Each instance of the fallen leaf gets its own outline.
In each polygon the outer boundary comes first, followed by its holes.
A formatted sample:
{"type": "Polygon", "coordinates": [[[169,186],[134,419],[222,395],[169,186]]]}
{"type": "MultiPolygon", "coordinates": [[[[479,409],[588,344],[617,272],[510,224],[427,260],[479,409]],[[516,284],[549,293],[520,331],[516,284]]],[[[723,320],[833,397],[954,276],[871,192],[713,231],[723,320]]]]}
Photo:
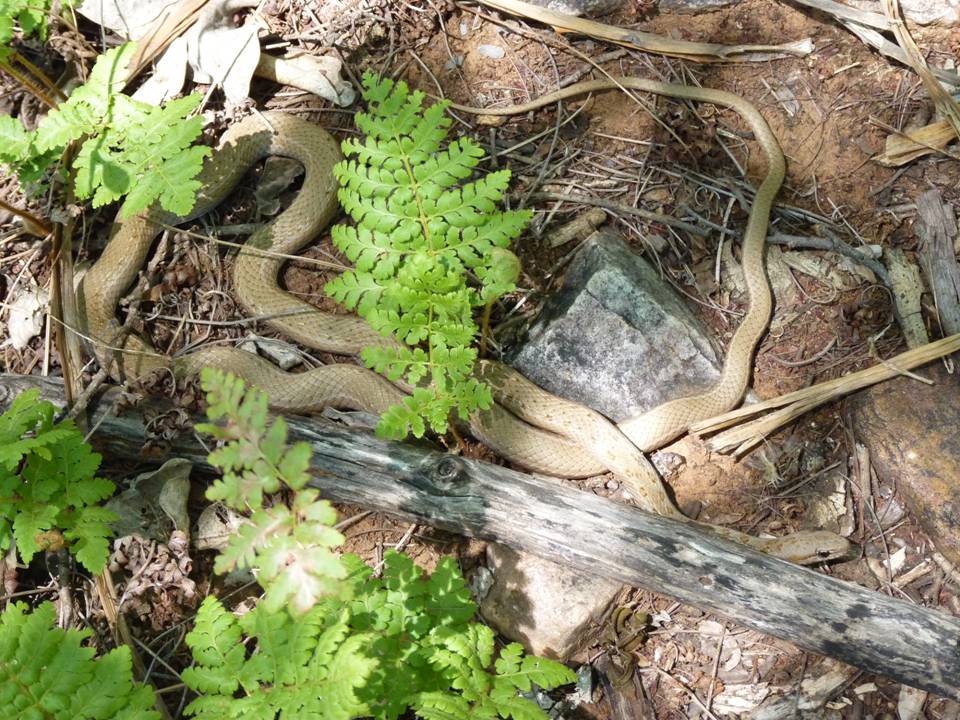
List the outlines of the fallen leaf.
{"type": "Polygon", "coordinates": [[[48,291],[34,286],[21,292],[13,302],[9,304],[9,313],[7,323],[8,338],[2,345],[12,347],[17,350],[22,350],[27,346],[30,340],[41,333],[49,301],[48,291]]]}
{"type": "Polygon", "coordinates": [[[341,107],[349,106],[354,102],[356,95],[352,85],[341,77],[342,64],[339,59],[327,56],[316,56],[296,49],[288,50],[281,58],[267,53],[261,53],[257,67],[257,74],[282,84],[292,86],[319,96],[341,107]]]}

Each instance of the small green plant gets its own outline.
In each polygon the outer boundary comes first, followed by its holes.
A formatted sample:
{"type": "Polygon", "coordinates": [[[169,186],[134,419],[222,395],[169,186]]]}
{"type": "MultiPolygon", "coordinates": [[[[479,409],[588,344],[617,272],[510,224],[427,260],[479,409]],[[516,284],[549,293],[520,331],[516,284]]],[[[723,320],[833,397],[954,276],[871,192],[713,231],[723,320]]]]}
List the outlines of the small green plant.
{"type": "Polygon", "coordinates": [[[0,416],[0,549],[8,549],[12,538],[24,563],[29,563],[37,551],[66,546],[90,573],[98,573],[105,567],[109,549],[110,524],[116,516],[98,504],[113,494],[115,488],[111,482],[95,476],[102,458],[90,448],[73,422],[54,423],[54,405],[40,400],[38,390],[29,390],[17,396],[8,411],[0,416]]]}
{"type": "MultiPolygon", "coordinates": [[[[35,34],[41,41],[46,40],[48,29],[48,18],[54,0],[0,0],[0,61],[4,60],[12,52],[8,46],[14,36],[15,30],[18,26],[24,38],[35,34]]],[[[70,6],[74,4],[68,0],[64,5],[70,6]]]]}
{"type": "Polygon", "coordinates": [[[446,558],[427,579],[408,557],[395,553],[386,555],[382,578],[376,578],[357,556],[347,555],[342,559],[351,572],[344,582],[351,598],[327,597],[300,619],[269,611],[263,604],[238,619],[225,610],[218,600],[208,597],[200,608],[194,630],[186,636],[196,664],[182,673],[183,682],[201,695],[185,711],[201,720],[319,717],[336,720],[366,717],[394,720],[410,709],[426,720],[480,720],[511,717],[515,720],[545,720],[546,714],[532,701],[518,695],[537,685],[546,689],[575,681],[575,674],[560,663],[526,655],[516,643],[504,647],[495,659],[494,633],[484,625],[469,622],[476,610],[456,564],[446,558]],[[255,641],[256,649],[250,654],[244,641],[255,641]]]}
{"type": "Polygon", "coordinates": [[[364,76],[362,93],[369,110],[356,116],[356,124],[365,137],[343,142],[345,159],[333,171],[341,185],[338,198],[357,225],[337,225],[332,231],[333,242],[356,266],[327,284],[326,292],[364,318],[381,334],[399,339],[401,347],[373,347],[362,350],[364,363],[394,381],[402,379],[415,388],[410,397],[384,414],[378,428],[381,434],[399,439],[411,431],[421,437],[428,424],[435,432],[446,433],[452,410],[464,418],[478,408],[488,408],[492,401],[490,389],[472,376],[477,353],[473,345],[478,333],[473,311],[514,289],[520,262],[507,248],[533,217],[529,211],[497,211],[510,179],[510,170],[500,170],[468,182],[484,153],[470,138],[458,138],[441,150],[450,128],[444,101],[423,109],[424,93],[410,91],[405,83],[379,79],[369,73],[364,76]]]}
{"type": "Polygon", "coordinates": [[[163,209],[178,215],[186,214],[193,206],[200,183],[196,178],[211,148],[192,145],[202,132],[202,117],[190,117],[203,97],[195,94],[156,106],[137,101],[122,92],[128,78],[127,66],[136,46],[129,43],[108,51],[99,57],[87,81],[41,120],[36,130],[28,132],[19,121],[8,116],[0,117],[0,164],[14,169],[23,184],[37,183],[59,160],[70,143],[83,139],[71,165],[74,192],[80,200],[92,199],[93,206],[98,207],[127,196],[120,214],[125,217],[145,209],[157,200],[163,209]]]}
{"type": "Polygon", "coordinates": [[[11,603],[0,616],[0,703],[4,717],[13,720],[159,720],[160,716],[152,707],[155,701],[152,689],[133,680],[130,650],[126,647],[117,648],[96,659],[94,649],[80,644],[94,633],[90,630],[62,630],[56,627],[56,609],[52,603],[44,603],[31,613],[24,604],[11,603]]]}
{"type": "Polygon", "coordinates": [[[237,568],[256,569],[258,581],[265,591],[263,606],[267,612],[276,612],[287,606],[298,615],[305,613],[323,596],[337,591],[346,570],[331,550],[343,542],[343,536],[331,527],[337,516],[329,501],[318,499],[317,490],[306,488],[311,452],[308,443],[287,444],[288,428],[282,417],[268,424],[268,397],[257,389],[247,389],[243,380],[208,367],[201,372],[201,386],[208,396],[207,416],[214,421],[226,418],[225,425],[202,424],[196,427],[225,443],[209,455],[209,463],[223,472],[223,477],[211,485],[206,494],[208,500],[219,501],[249,517],[215,562],[215,572],[224,573],[237,568]],[[282,490],[293,490],[293,499],[289,506],[270,497],[282,490]]]}

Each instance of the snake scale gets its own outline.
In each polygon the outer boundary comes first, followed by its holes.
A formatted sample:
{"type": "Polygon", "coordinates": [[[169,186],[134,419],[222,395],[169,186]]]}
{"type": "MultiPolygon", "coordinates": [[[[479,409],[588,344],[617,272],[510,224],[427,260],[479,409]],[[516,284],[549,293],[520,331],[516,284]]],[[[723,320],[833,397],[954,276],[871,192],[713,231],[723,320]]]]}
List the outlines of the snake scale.
{"type": "MultiPolygon", "coordinates": [[[[248,238],[246,246],[289,256],[321,234],[338,210],[332,167],[341,157],[337,141],[318,126],[285,113],[270,112],[249,116],[229,129],[199,175],[202,189],[191,214],[178,217],[155,208],[118,222],[104,251],[79,284],[82,329],[100,363],[118,379],[132,380],[162,368],[184,377],[208,366],[229,370],[266,391],[275,410],[306,413],[330,406],[380,412],[404,398],[404,391],[371,371],[353,364],[328,365],[300,373],[287,373],[254,354],[213,344],[177,358],[160,355],[140,336],[122,333],[116,315],[117,304],[133,282],[161,228],[195,219],[219,204],[257,161],[272,154],[292,158],[304,164],[303,189],[285,211],[248,238]]],[[[784,159],[776,139],[758,111],[743,98],[726,92],[628,77],[607,81],[583,81],[525,104],[494,110],[457,106],[460,110],[489,115],[521,114],[581,94],[617,88],[626,88],[732,108],[748,122],[769,160],[767,174],[757,193],[744,237],[743,260],[750,296],[750,309],[732,339],[720,381],[705,394],[668,402],[618,426],[588,408],[547,393],[504,364],[482,361],[477,372],[492,386],[497,404],[490,410],[476,413],[469,424],[473,434],[509,459],[532,470],[568,477],[581,477],[609,470],[621,477],[636,503],[645,510],[690,522],[679,511],[642,451],[652,451],[684,433],[692,422],[728,410],[742,398],[750,376],[753,352],[769,321],[772,300],[763,265],[763,248],[771,207],[784,175],[784,159]]],[[[255,251],[238,253],[233,265],[234,293],[245,310],[291,338],[313,348],[339,354],[354,355],[367,345],[390,343],[356,316],[324,313],[279,288],[277,277],[283,259],[255,251]]],[[[714,533],[797,563],[812,563],[845,555],[849,543],[830,532],[810,531],[773,539],[753,537],[727,528],[700,524],[714,533]]]]}

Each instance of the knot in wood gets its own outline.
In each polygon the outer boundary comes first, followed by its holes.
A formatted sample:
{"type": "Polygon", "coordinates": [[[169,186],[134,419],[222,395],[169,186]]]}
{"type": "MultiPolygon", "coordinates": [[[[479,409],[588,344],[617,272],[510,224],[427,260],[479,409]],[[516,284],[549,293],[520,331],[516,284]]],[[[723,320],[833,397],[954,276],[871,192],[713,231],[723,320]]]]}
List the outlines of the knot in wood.
{"type": "Polygon", "coordinates": [[[433,468],[429,471],[430,480],[441,489],[449,489],[454,487],[461,483],[467,476],[465,465],[462,460],[456,457],[448,455],[445,455],[434,461],[433,468]]]}

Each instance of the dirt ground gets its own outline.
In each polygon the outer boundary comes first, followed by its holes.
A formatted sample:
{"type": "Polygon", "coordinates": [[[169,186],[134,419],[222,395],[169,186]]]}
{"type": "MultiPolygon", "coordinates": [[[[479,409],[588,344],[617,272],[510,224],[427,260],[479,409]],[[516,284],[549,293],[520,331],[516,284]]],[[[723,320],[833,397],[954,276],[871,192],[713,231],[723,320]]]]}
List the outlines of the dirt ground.
{"type": "MultiPolygon", "coordinates": [[[[811,38],[814,50],[803,57],[707,65],[649,55],[595,40],[565,36],[476,6],[372,0],[357,4],[272,0],[261,9],[273,36],[321,55],[334,46],[355,78],[366,68],[380,69],[432,94],[470,105],[503,106],[537,98],[573,78],[600,77],[585,56],[613,75],[637,75],[728,90],[754,103],[774,129],[787,158],[787,177],[773,218],[778,232],[795,235],[835,234],[850,243],[917,250],[914,200],[923,191],[937,187],[956,208],[960,196],[960,163],[930,155],[896,170],[874,162],[892,128],[922,124],[932,116],[928,97],[915,73],[877,54],[827,16],[771,0],[746,0],[718,11],[679,15],[632,3],[601,21],[682,39],[723,43],[781,43],[811,38]]],[[[710,107],[610,92],[486,127],[465,121],[460,130],[476,135],[515,175],[509,202],[536,210],[533,228],[516,249],[523,263],[521,289],[494,314],[496,328],[520,302],[528,319],[558,283],[575,243],[551,248],[550,233],[586,209],[578,204],[526,198],[529,193],[577,193],[693,221],[701,217],[724,228],[741,229],[748,213],[730,190],[760,181],[764,156],[737,114],[710,107]],[[515,150],[511,147],[540,133],[538,139],[515,150]]],[[[856,518],[847,477],[854,448],[842,403],[836,403],[782,431],[741,461],[711,454],[696,440],[685,440],[661,455],[681,507],[700,506],[700,519],[775,535],[825,521],[864,547],[861,557],[820,570],[880,590],[882,583],[865,560],[882,556],[875,530],[856,518]]],[[[742,688],[744,706],[752,706],[776,688],[799,688],[843,667],[648,591],[636,590],[626,604],[655,618],[646,641],[632,654],[653,718],[733,717],[718,703],[728,685],[742,688]]],[[[820,273],[786,269],[773,325],[756,356],[753,389],[762,399],[864,368],[905,348],[887,292],[877,283],[844,268],[838,275],[825,262],[820,273]]],[[[207,339],[243,336],[245,330],[181,324],[158,316],[230,319],[242,316],[228,288],[229,257],[179,234],[162,247],[141,312],[156,347],[174,349],[207,339]]],[[[731,260],[718,261],[718,233],[703,239],[611,209],[606,222],[663,267],[667,279],[686,295],[723,344],[730,337],[745,303],[743,289],[727,276],[731,260]]],[[[345,529],[349,549],[375,561],[397,544],[428,568],[452,552],[471,570],[483,559],[482,545],[375,513],[363,515],[345,529]]],[[[7,306],[34,282],[42,287],[49,277],[49,244],[18,234],[7,216],[0,242],[0,288],[7,306]]],[[[822,717],[894,719],[902,688],[887,679],[849,672],[822,712],[822,717]]],[[[252,93],[258,107],[278,107],[315,120],[342,138],[350,132],[352,111],[257,80],[252,93]]],[[[2,348],[6,372],[58,374],[60,357],[42,332],[23,349],[2,348]]],[[[937,570],[902,589],[910,600],[958,614],[958,590],[937,570]]],[[[288,290],[331,310],[322,288],[328,276],[307,263],[291,262],[282,275],[288,290]]],[[[960,40],[957,29],[916,29],[915,38],[935,67],[955,59],[960,40]]],[[[889,546],[917,548],[927,544],[913,518],[902,513],[880,533],[889,546]]],[[[249,183],[211,224],[222,226],[256,221],[249,183]]],[[[94,257],[104,242],[108,213],[85,215],[79,257],[94,257]]],[[[940,720],[960,717],[958,704],[930,697],[918,717],[940,720]]],[[[598,689],[593,703],[581,706],[576,717],[611,718],[608,702],[598,689]]],[[[10,86],[1,101],[10,114],[36,113],[10,86]]],[[[302,254],[310,259],[336,256],[326,237],[302,254]]],[[[595,493],[618,494],[606,478],[581,484],[595,493]]],[[[4,181],[0,193],[8,202],[21,202],[15,183],[4,181]]],[[[874,491],[884,504],[896,504],[895,489],[878,485],[874,491]]],[[[924,324],[937,335],[935,309],[925,304],[924,324]]],[[[185,407],[196,397],[161,385],[185,407]]],[[[492,460],[490,452],[472,442],[466,452],[492,460]]],[[[362,513],[359,508],[342,508],[345,518],[362,513]]],[[[908,566],[924,560],[911,551],[908,566]]]]}

